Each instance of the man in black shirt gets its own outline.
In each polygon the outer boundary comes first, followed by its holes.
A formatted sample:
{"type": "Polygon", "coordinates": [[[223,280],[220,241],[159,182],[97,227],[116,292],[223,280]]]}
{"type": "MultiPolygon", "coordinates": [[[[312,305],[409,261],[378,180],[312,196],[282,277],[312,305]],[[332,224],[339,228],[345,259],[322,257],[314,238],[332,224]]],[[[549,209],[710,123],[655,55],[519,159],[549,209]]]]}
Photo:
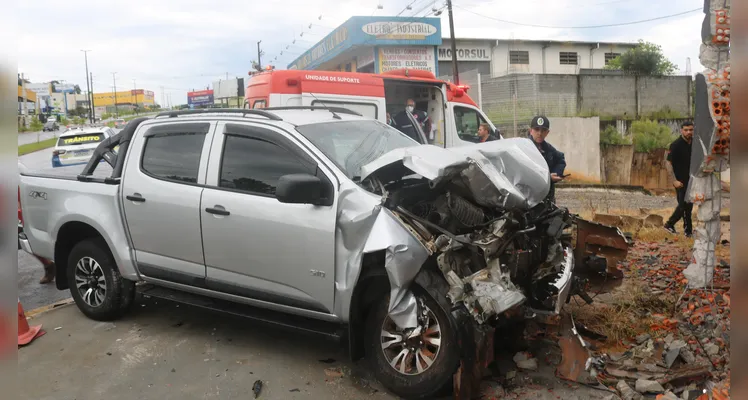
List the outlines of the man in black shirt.
{"type": "Polygon", "coordinates": [[[669,152],[667,158],[671,165],[675,181],[674,185],[676,192],[678,205],[672,215],[663,227],[671,233],[676,233],[675,225],[682,217],[684,226],[684,232],[687,237],[692,236],[692,216],[693,204],[687,201],[686,194],[690,178],[690,166],[692,143],[692,139],[694,131],[694,126],[692,122],[684,122],[681,126],[681,136],[670,145],[669,152]]]}
{"type": "Polygon", "coordinates": [[[550,131],[550,126],[548,118],[544,116],[537,116],[532,119],[529,134],[529,139],[533,141],[545,160],[550,171],[551,184],[548,198],[555,203],[555,184],[564,179],[564,171],[566,167],[565,154],[555,148],[545,140],[550,131]]]}

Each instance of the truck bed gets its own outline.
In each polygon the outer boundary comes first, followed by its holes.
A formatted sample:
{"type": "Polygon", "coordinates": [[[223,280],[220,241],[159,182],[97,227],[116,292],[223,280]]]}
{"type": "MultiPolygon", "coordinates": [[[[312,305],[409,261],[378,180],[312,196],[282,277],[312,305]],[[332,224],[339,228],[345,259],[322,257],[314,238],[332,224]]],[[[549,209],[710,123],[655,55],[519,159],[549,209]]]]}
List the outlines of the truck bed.
{"type": "MultiPolygon", "coordinates": [[[[68,223],[83,223],[97,230],[110,245],[118,262],[130,258],[126,255],[129,248],[119,204],[119,185],[94,181],[84,182],[77,180],[77,176],[85,166],[76,166],[30,170],[23,170],[19,164],[21,171],[19,186],[24,223],[23,230],[35,255],[54,260],[55,243],[68,223]]],[[[103,178],[110,176],[112,168],[104,163],[98,167],[94,177],[103,178]]]]}

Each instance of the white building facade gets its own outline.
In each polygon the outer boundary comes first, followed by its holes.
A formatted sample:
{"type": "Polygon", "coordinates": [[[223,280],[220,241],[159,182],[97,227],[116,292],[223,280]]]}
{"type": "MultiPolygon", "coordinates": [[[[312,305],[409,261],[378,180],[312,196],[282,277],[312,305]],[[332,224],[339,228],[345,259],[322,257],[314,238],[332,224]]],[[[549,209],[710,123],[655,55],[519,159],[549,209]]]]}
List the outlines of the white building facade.
{"type": "MultiPolygon", "coordinates": [[[[638,43],[584,42],[538,40],[462,39],[457,37],[456,41],[458,65],[458,72],[473,75],[477,72],[484,76],[498,77],[513,74],[579,74],[581,69],[602,69],[613,59],[627,51],[636,47],[638,43]]],[[[452,76],[451,40],[446,38],[438,48],[439,75],[445,77],[452,76]]]]}

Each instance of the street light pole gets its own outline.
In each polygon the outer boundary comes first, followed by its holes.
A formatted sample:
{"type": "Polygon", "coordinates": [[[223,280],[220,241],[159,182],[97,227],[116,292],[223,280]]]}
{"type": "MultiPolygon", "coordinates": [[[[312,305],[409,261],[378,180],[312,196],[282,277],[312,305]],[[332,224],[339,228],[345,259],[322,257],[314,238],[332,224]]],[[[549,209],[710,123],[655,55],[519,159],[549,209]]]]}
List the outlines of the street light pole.
{"type": "Polygon", "coordinates": [[[261,40],[257,42],[257,49],[258,65],[258,69],[261,70],[262,70],[261,57],[261,50],[260,48],[261,40]]]}
{"type": "Polygon", "coordinates": [[[455,85],[459,85],[459,76],[458,67],[456,46],[453,17],[452,4],[452,0],[447,0],[448,17],[449,21],[450,33],[451,49],[452,57],[453,79],[455,85]]]}
{"type": "Polygon", "coordinates": [[[92,83],[91,81],[89,85],[89,73],[87,61],[87,52],[91,51],[89,50],[80,50],[85,53],[84,54],[85,65],[86,71],[86,78],[88,97],[87,102],[89,103],[88,107],[89,111],[89,119],[90,123],[93,123],[93,105],[90,99],[92,98],[91,93],[91,89],[92,83]]]}
{"type": "Polygon", "coordinates": [[[114,100],[115,114],[117,118],[119,117],[117,103],[117,94],[116,81],[116,77],[115,79],[116,72],[112,72],[113,80],[114,96],[114,100]]]}

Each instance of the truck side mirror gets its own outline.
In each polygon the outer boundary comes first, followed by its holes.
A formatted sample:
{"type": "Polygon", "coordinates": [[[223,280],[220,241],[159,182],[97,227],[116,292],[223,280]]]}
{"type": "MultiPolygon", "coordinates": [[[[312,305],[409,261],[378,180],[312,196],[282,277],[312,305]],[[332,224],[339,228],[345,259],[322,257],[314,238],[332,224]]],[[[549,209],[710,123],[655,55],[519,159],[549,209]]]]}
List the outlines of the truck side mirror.
{"type": "Polygon", "coordinates": [[[302,204],[308,204],[317,205],[321,203],[323,188],[323,184],[319,177],[308,174],[289,174],[280,177],[276,189],[276,197],[281,203],[302,204]]]}

